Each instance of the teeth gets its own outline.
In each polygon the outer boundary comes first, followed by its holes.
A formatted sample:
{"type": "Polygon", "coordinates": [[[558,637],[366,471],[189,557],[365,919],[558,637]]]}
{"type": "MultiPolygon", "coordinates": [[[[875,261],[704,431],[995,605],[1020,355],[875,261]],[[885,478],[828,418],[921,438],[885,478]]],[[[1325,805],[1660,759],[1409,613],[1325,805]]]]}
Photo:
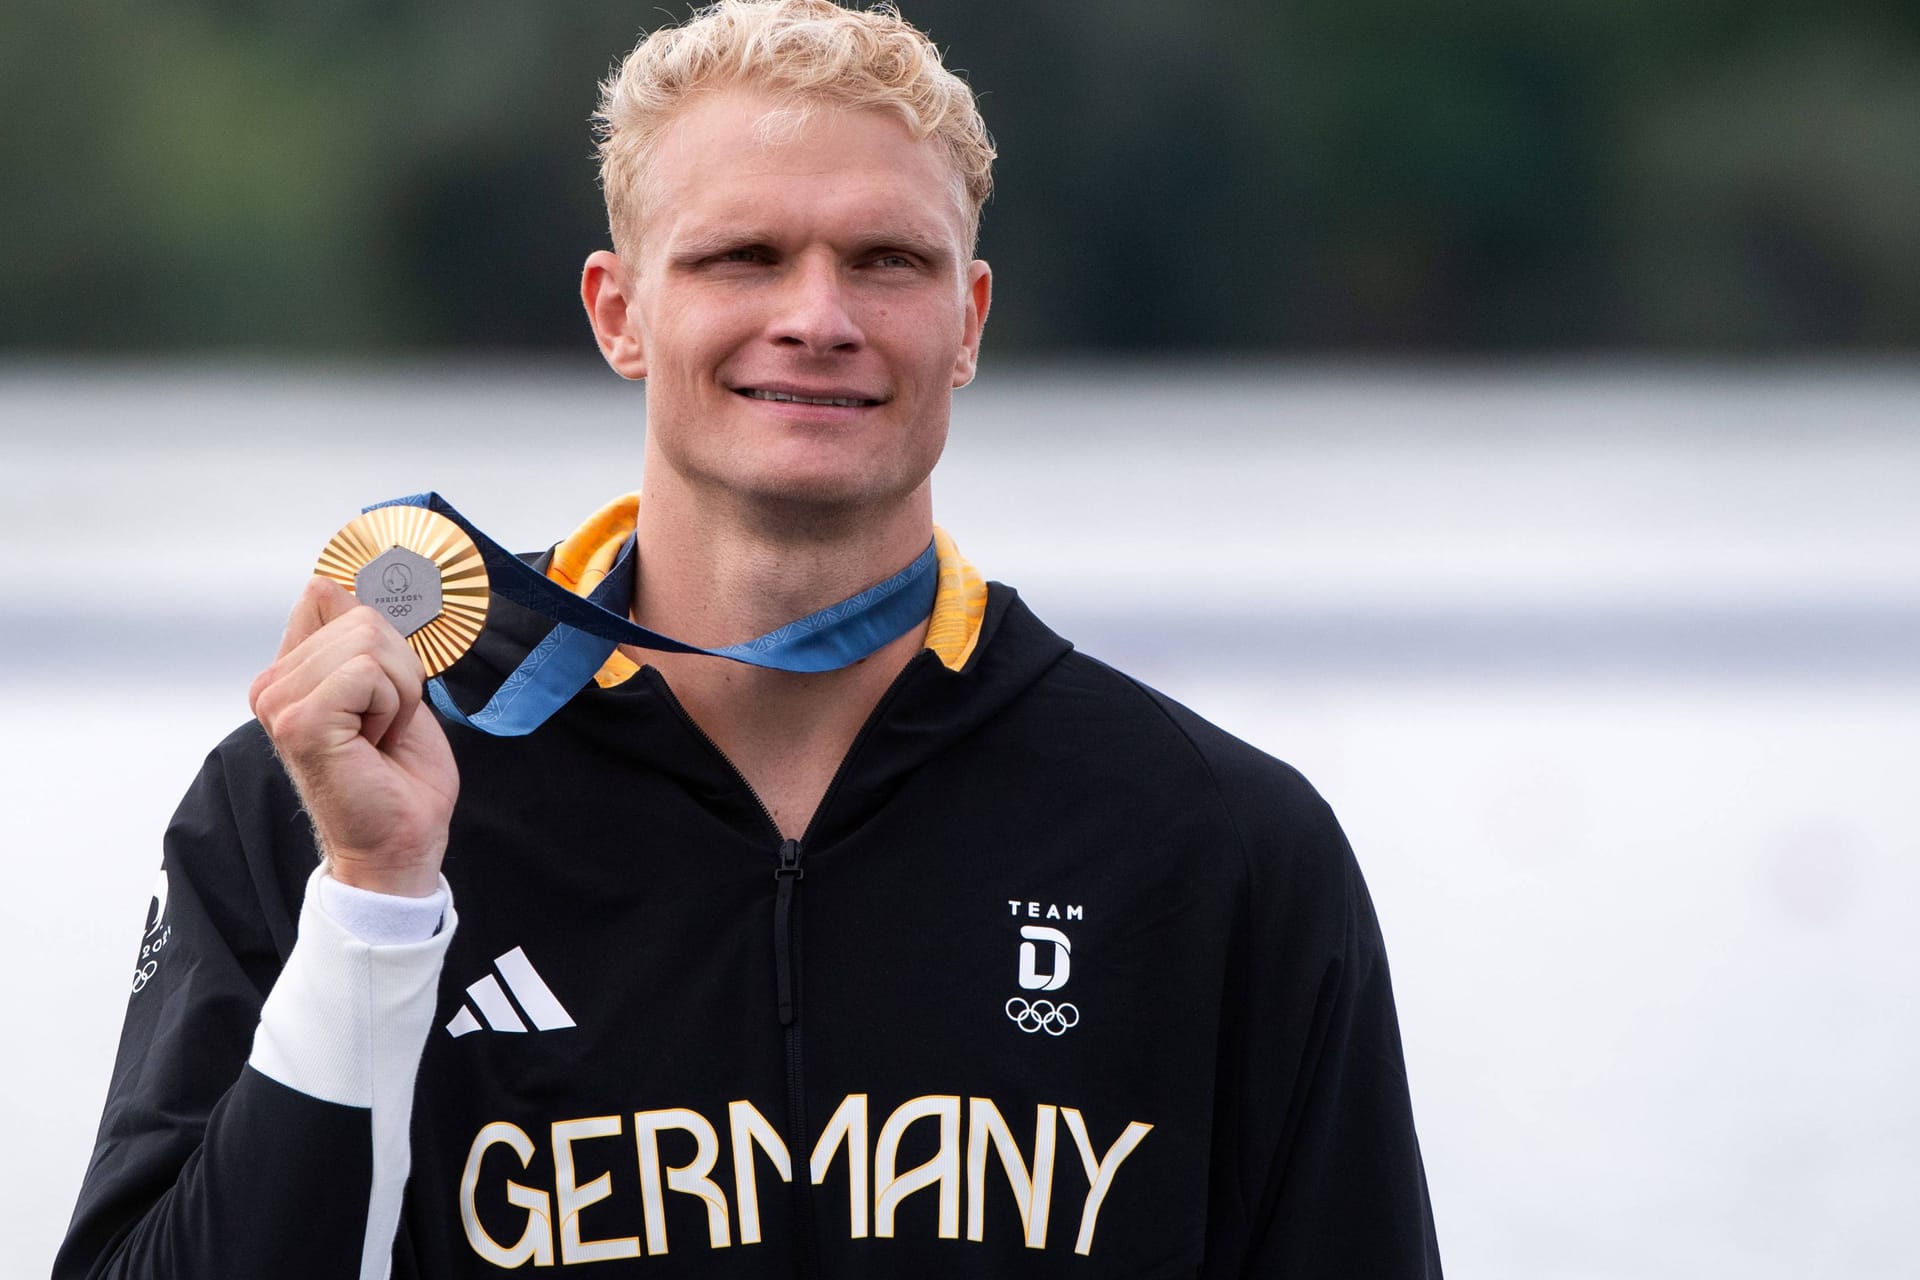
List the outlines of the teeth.
{"type": "Polygon", "coordinates": [[[807,397],[776,391],[749,389],[744,392],[748,397],[767,401],[786,402],[828,406],[857,407],[864,406],[875,402],[866,399],[835,397],[807,397]]]}

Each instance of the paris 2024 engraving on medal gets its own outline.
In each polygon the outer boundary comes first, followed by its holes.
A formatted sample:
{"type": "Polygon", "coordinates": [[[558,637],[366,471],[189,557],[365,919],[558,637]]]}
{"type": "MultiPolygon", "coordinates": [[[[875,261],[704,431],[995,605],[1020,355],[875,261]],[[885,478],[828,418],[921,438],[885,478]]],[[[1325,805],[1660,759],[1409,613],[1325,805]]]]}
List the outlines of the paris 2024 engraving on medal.
{"type": "Polygon", "coordinates": [[[361,602],[383,614],[403,637],[409,637],[438,617],[443,605],[439,568],[430,560],[404,547],[396,546],[370,561],[355,577],[354,593],[361,602]]]}

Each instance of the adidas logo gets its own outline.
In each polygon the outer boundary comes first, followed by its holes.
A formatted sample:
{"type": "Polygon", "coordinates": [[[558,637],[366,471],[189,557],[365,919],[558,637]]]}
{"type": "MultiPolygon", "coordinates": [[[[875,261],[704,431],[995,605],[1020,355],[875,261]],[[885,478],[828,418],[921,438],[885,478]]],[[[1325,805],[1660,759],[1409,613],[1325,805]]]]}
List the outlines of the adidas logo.
{"type": "Polygon", "coordinates": [[[482,1029],[482,1018],[486,1027],[498,1032],[525,1033],[529,1020],[536,1029],[544,1031],[575,1027],[575,1022],[531,964],[521,947],[516,947],[494,959],[494,966],[506,986],[491,973],[466,988],[472,1004],[463,1006],[444,1028],[455,1039],[482,1029]]]}

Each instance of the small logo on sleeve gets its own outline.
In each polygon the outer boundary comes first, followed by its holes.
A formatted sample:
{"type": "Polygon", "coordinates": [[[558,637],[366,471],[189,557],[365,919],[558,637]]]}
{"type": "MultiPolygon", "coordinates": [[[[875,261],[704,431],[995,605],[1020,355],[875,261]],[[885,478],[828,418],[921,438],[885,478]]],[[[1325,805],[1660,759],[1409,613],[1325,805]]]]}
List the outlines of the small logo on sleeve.
{"type": "Polygon", "coordinates": [[[169,896],[169,876],[164,868],[158,873],[152,892],[145,932],[131,983],[132,992],[137,993],[143,990],[157,973],[162,953],[170,941],[172,929],[166,915],[169,896]]]}

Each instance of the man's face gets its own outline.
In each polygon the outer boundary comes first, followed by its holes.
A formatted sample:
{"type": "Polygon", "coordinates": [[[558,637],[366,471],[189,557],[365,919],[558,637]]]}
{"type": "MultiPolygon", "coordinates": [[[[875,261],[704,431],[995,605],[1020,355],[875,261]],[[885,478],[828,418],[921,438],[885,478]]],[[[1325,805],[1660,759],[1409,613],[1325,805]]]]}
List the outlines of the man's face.
{"type": "Polygon", "coordinates": [[[972,260],[947,158],[935,143],[916,141],[892,113],[818,106],[803,127],[773,143],[755,135],[774,102],[751,94],[730,93],[694,102],[664,133],[650,169],[648,212],[638,247],[623,261],[626,322],[634,341],[634,371],[648,379],[649,487],[661,465],[706,497],[846,512],[899,502],[921,490],[945,443],[952,390],[971,378],[991,283],[984,263],[972,260]]]}

